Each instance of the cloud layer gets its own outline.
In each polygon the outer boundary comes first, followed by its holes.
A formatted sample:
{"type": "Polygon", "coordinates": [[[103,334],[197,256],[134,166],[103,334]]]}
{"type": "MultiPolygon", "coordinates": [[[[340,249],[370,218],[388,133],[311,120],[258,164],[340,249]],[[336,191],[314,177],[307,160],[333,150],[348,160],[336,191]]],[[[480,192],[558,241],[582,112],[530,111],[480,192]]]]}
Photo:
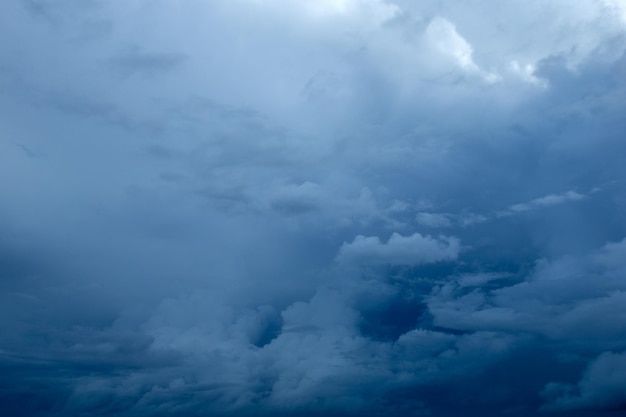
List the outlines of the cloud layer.
{"type": "Polygon", "coordinates": [[[15,416],[373,415],[446,416],[620,415],[626,407],[626,216],[625,120],[626,84],[626,4],[621,0],[466,2],[445,1],[251,0],[179,2],[132,0],[124,2],[8,0],[0,9],[0,408],[15,416]]]}

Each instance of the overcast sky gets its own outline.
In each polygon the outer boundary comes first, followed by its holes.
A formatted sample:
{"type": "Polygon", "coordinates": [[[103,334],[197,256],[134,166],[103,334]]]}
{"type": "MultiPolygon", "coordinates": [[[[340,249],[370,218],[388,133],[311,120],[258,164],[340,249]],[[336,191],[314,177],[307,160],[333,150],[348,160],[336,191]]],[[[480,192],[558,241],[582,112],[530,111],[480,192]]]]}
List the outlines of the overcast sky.
{"type": "Polygon", "coordinates": [[[0,15],[0,414],[14,417],[51,416],[191,417],[208,416],[422,416],[439,417],[622,416],[626,408],[626,3],[622,0],[108,0],[1,0],[0,15]]]}

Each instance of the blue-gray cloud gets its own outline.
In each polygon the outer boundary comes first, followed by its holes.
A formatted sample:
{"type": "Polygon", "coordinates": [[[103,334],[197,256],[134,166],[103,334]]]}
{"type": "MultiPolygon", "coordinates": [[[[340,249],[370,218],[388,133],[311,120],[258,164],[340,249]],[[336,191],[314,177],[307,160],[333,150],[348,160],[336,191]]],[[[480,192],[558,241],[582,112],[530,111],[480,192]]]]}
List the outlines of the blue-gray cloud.
{"type": "Polygon", "coordinates": [[[624,411],[626,232],[623,104],[626,100],[626,8],[621,0],[515,1],[495,5],[482,0],[423,2],[369,0],[267,1],[128,2],[11,0],[0,6],[0,404],[10,415],[41,416],[90,415],[110,416],[381,415],[579,416],[616,415],[624,411]]]}

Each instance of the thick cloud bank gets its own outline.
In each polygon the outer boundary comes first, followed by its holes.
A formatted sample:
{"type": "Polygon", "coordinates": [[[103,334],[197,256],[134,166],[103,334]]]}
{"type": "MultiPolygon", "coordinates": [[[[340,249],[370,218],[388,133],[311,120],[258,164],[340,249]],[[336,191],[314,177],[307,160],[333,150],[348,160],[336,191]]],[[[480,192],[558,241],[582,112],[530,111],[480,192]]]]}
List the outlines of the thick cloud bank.
{"type": "Polygon", "coordinates": [[[0,412],[12,416],[514,416],[620,416],[626,411],[626,3],[622,0],[539,1],[267,0],[162,1],[6,0],[0,6],[0,412]]]}

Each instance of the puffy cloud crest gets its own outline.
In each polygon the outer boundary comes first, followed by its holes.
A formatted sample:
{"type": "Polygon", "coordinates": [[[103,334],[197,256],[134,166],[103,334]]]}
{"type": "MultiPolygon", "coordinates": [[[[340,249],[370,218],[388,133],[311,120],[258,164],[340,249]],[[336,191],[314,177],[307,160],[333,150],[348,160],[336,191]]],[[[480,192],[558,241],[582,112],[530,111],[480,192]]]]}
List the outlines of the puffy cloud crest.
{"type": "Polygon", "coordinates": [[[351,243],[344,242],[336,259],[341,263],[364,265],[417,265],[426,263],[455,260],[461,251],[460,239],[453,237],[442,236],[435,238],[428,235],[424,236],[419,233],[415,233],[409,236],[403,236],[397,233],[393,233],[385,244],[378,237],[374,236],[367,237],[362,235],[357,235],[351,243]]]}
{"type": "Polygon", "coordinates": [[[547,410],[574,410],[579,409],[602,410],[608,411],[613,410],[623,410],[626,406],[626,372],[626,353],[605,352],[590,363],[582,379],[575,385],[552,383],[548,384],[542,393],[550,402],[543,408],[547,410]]]}

